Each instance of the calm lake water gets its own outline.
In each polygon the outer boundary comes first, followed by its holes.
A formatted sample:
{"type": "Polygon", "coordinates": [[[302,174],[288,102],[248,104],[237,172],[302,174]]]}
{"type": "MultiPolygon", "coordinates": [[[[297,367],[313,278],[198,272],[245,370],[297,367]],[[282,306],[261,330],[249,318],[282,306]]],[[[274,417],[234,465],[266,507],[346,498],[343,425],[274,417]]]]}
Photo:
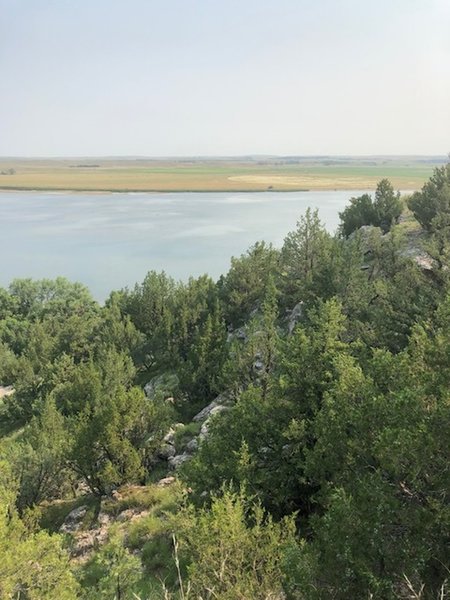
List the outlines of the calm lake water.
{"type": "Polygon", "coordinates": [[[328,191],[324,192],[204,193],[132,193],[96,194],[78,193],[0,192],[1,251],[0,260],[0,286],[7,286],[14,277],[53,278],[60,275],[87,285],[97,299],[104,300],[111,290],[133,285],[141,281],[149,270],[163,270],[177,279],[187,279],[189,275],[209,274],[215,278],[228,270],[230,257],[239,255],[255,242],[262,239],[280,246],[287,233],[295,228],[296,222],[308,206],[319,209],[321,219],[330,231],[335,231],[339,221],[338,213],[347,204],[350,197],[358,195],[364,191],[328,191]]]}

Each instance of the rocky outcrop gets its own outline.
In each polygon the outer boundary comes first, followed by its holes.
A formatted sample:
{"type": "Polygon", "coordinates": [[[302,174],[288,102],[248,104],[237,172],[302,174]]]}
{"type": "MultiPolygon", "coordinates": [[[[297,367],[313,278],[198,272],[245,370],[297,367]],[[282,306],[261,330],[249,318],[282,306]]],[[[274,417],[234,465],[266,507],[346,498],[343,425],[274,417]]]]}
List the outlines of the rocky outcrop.
{"type": "Polygon", "coordinates": [[[175,456],[176,452],[174,445],[168,443],[164,443],[161,447],[158,452],[158,458],[165,460],[167,460],[172,457],[175,456]]]}
{"type": "Polygon", "coordinates": [[[14,388],[11,386],[0,386],[0,399],[4,397],[12,395],[14,392],[14,388]]]}
{"type": "Polygon", "coordinates": [[[147,397],[151,400],[159,397],[169,402],[173,403],[174,399],[178,390],[179,384],[179,377],[174,373],[164,373],[157,376],[150,380],[144,387],[144,391],[147,397]]]}
{"type": "Polygon", "coordinates": [[[166,444],[174,445],[175,441],[175,435],[178,430],[184,428],[184,424],[182,423],[174,423],[170,428],[166,434],[163,439],[163,442],[166,444]]]}
{"type": "MultiPolygon", "coordinates": [[[[127,508],[119,512],[115,517],[107,512],[100,511],[96,519],[95,523],[85,528],[84,522],[88,507],[84,505],[72,510],[67,516],[59,531],[70,536],[72,541],[70,548],[71,557],[78,563],[83,563],[88,560],[94,551],[107,542],[111,526],[114,524],[127,524],[150,515],[150,511],[145,508],[127,508]]],[[[158,487],[164,487],[174,482],[176,478],[172,477],[158,482],[158,487]]],[[[122,495],[116,491],[112,498],[118,502],[124,499],[122,495]]]]}
{"type": "MultiPolygon", "coordinates": [[[[186,462],[190,460],[197,451],[200,445],[201,441],[207,437],[211,420],[216,415],[224,411],[229,409],[232,401],[228,394],[224,393],[218,396],[193,417],[192,422],[202,424],[199,434],[185,441],[180,443],[184,436],[178,437],[177,444],[175,444],[177,430],[185,428],[185,424],[179,423],[172,425],[164,437],[163,442],[157,454],[159,459],[167,462],[168,467],[172,470],[177,470],[186,462]]],[[[149,392],[153,393],[154,388],[152,387],[149,392]]],[[[170,479],[170,477],[164,479],[170,479]]]]}
{"type": "Polygon", "coordinates": [[[234,340],[238,340],[244,343],[247,343],[249,338],[245,327],[241,327],[229,332],[227,338],[227,342],[229,343],[233,341],[234,340]]]}
{"type": "Polygon", "coordinates": [[[303,315],[303,301],[301,301],[296,304],[292,310],[288,312],[287,317],[287,327],[289,335],[292,333],[296,325],[301,319],[303,315]]]}
{"type": "Polygon", "coordinates": [[[82,527],[84,518],[89,507],[83,505],[74,509],[68,514],[59,530],[60,533],[71,534],[76,532],[82,527]]]}
{"type": "Polygon", "coordinates": [[[198,422],[203,421],[208,418],[212,410],[213,410],[219,406],[218,402],[214,399],[212,402],[205,407],[198,413],[194,416],[192,420],[195,422],[198,422]]]}
{"type": "Polygon", "coordinates": [[[192,455],[187,453],[182,453],[184,454],[177,455],[172,457],[167,460],[168,464],[171,469],[176,470],[183,464],[188,461],[192,459],[192,455]]]}
{"type": "Polygon", "coordinates": [[[436,261],[423,249],[422,245],[426,238],[426,234],[422,231],[412,231],[407,234],[407,244],[405,249],[401,251],[401,256],[412,259],[421,270],[428,271],[433,270],[436,266],[436,261]]]}
{"type": "Polygon", "coordinates": [[[174,484],[176,482],[176,478],[173,476],[167,476],[167,477],[160,479],[157,484],[158,487],[167,487],[174,484]]]}
{"type": "Polygon", "coordinates": [[[191,419],[195,422],[199,422],[203,421],[208,418],[213,414],[221,411],[230,401],[229,395],[224,394],[220,394],[209,404],[205,407],[191,419]],[[219,407],[223,407],[219,411],[215,410],[219,407]]]}
{"type": "Polygon", "coordinates": [[[197,438],[192,438],[186,445],[185,450],[187,453],[192,454],[196,452],[198,448],[199,444],[197,438]]]}

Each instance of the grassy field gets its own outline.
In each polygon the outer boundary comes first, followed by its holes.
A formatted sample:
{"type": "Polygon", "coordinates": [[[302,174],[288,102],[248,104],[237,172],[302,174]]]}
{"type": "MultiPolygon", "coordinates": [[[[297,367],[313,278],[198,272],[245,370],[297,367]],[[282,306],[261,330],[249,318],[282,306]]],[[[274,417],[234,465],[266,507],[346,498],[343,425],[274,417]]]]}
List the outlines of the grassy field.
{"type": "Polygon", "coordinates": [[[431,174],[434,167],[445,162],[445,158],[415,157],[332,158],[275,158],[211,159],[52,159],[0,159],[0,190],[46,190],[103,191],[263,191],[332,190],[373,189],[381,178],[388,177],[396,189],[417,190],[431,174]]]}

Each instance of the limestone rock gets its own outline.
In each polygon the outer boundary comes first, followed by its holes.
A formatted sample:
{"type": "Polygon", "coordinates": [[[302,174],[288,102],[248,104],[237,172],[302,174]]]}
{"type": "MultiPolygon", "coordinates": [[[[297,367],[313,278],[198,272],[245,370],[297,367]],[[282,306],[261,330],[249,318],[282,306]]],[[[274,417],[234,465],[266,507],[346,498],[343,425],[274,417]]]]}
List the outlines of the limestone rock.
{"type": "Polygon", "coordinates": [[[0,398],[1,398],[12,395],[14,392],[14,388],[11,386],[0,386],[0,398]]]}
{"type": "Polygon", "coordinates": [[[191,419],[195,422],[206,420],[213,412],[217,407],[226,405],[230,400],[227,394],[225,393],[219,395],[209,404],[205,407],[191,419]]]}
{"type": "Polygon", "coordinates": [[[88,508],[87,506],[83,505],[72,510],[67,516],[64,522],[59,530],[62,533],[73,533],[79,530],[82,525],[83,520],[88,508]]]}
{"type": "Polygon", "coordinates": [[[178,429],[180,429],[184,428],[184,424],[180,423],[175,423],[177,424],[172,425],[169,430],[164,437],[163,440],[164,443],[173,445],[175,441],[175,434],[178,429]]]}
{"type": "Polygon", "coordinates": [[[144,387],[144,391],[147,396],[151,400],[158,396],[162,396],[165,400],[171,398],[173,402],[174,393],[178,390],[179,383],[179,379],[177,375],[173,373],[164,373],[151,379],[144,387]]]}
{"type": "Polygon", "coordinates": [[[175,483],[176,479],[176,478],[172,476],[168,476],[159,480],[157,484],[158,487],[167,487],[175,483]]]}
{"type": "Polygon", "coordinates": [[[191,460],[192,456],[190,454],[184,453],[183,454],[177,455],[168,459],[168,463],[171,468],[175,470],[177,469],[183,464],[189,460],[191,460]]]}
{"type": "Polygon", "coordinates": [[[235,339],[236,339],[244,343],[248,343],[248,336],[244,326],[233,331],[228,332],[227,341],[229,343],[235,339]]]}
{"type": "Polygon", "coordinates": [[[192,438],[186,445],[185,450],[186,452],[191,454],[198,450],[198,442],[197,438],[192,438]]]}
{"type": "Polygon", "coordinates": [[[288,314],[287,318],[288,324],[288,333],[291,335],[296,325],[303,316],[303,301],[299,301],[294,307],[288,314]]]}
{"type": "Polygon", "coordinates": [[[221,405],[217,405],[210,410],[208,418],[203,422],[200,432],[198,437],[200,441],[204,440],[208,435],[212,417],[222,412],[230,409],[230,406],[221,405]]]}
{"type": "Polygon", "coordinates": [[[175,456],[176,452],[175,448],[172,444],[168,443],[164,443],[158,451],[158,457],[166,460],[174,456],[175,456]]]}
{"type": "Polygon", "coordinates": [[[264,368],[264,364],[262,360],[258,359],[253,363],[253,369],[258,372],[262,371],[264,368]]]}
{"type": "Polygon", "coordinates": [[[207,421],[205,421],[202,425],[199,435],[199,439],[202,441],[203,440],[208,436],[209,432],[209,422],[207,421]]]}
{"type": "Polygon", "coordinates": [[[118,522],[133,522],[150,514],[149,510],[143,510],[136,508],[131,508],[123,511],[118,514],[117,519],[118,522]]]}
{"type": "Polygon", "coordinates": [[[210,414],[213,409],[219,406],[218,402],[214,399],[212,402],[205,407],[198,413],[193,417],[192,421],[197,422],[202,421],[208,418],[210,414]]]}
{"type": "Polygon", "coordinates": [[[212,408],[209,414],[209,418],[224,411],[229,410],[230,407],[223,405],[219,405],[212,408]]]}

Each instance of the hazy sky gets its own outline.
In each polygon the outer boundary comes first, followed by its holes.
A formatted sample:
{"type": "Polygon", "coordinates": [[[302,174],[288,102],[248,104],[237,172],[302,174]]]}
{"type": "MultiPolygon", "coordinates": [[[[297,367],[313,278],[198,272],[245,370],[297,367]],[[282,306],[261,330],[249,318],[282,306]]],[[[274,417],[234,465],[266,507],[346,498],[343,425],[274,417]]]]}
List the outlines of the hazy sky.
{"type": "Polygon", "coordinates": [[[0,0],[0,155],[56,156],[67,155],[135,155],[350,154],[446,154],[450,149],[450,0],[0,0]]]}

